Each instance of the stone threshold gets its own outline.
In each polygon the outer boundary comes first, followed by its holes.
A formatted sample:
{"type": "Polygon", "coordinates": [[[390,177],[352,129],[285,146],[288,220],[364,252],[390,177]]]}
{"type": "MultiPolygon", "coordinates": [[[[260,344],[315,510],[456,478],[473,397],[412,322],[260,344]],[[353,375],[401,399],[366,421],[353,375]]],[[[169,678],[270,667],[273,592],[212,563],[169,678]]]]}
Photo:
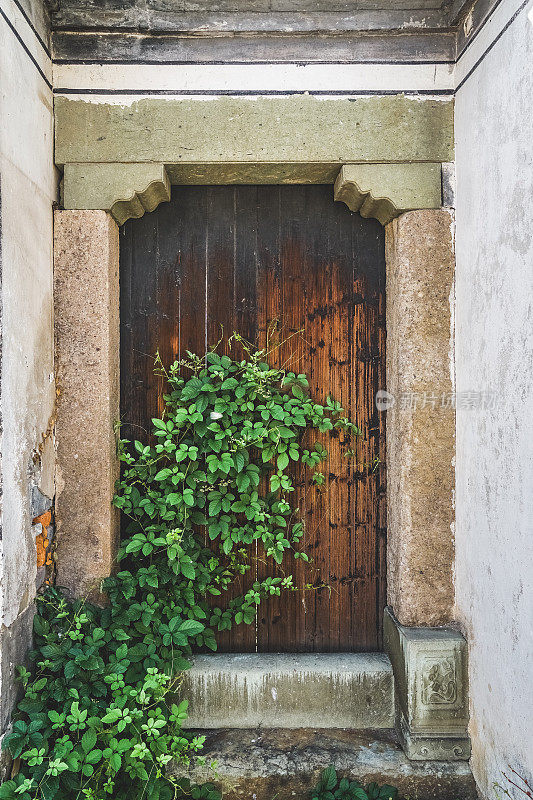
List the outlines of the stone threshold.
{"type": "Polygon", "coordinates": [[[323,769],[333,763],[339,774],[346,775],[365,783],[375,781],[398,787],[400,796],[425,800],[477,800],[475,785],[468,763],[435,761],[414,762],[407,759],[393,731],[377,731],[357,732],[345,730],[228,729],[195,731],[207,735],[202,754],[206,764],[196,764],[187,769],[181,765],[174,765],[174,775],[187,776],[193,781],[214,783],[223,789],[225,800],[304,800],[323,769]],[[216,761],[214,770],[210,765],[216,761]]]}
{"type": "Polygon", "coordinates": [[[314,728],[387,729],[395,726],[394,680],[391,662],[384,653],[283,654],[253,653],[200,655],[195,657],[192,669],[185,673],[181,691],[189,700],[189,714],[187,725],[191,728],[314,728]]]}

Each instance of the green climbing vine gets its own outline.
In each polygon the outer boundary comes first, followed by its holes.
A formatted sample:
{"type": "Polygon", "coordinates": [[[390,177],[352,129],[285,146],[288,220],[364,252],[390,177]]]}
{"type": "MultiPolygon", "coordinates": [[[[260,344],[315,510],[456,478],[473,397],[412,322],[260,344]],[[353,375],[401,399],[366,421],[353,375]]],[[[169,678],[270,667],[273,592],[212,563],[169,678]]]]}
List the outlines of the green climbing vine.
{"type": "Polygon", "coordinates": [[[119,569],[102,585],[110,600],[104,608],[82,601],[70,602],[58,588],[50,587],[37,599],[31,671],[20,669],[24,692],[4,746],[15,760],[11,778],[0,785],[0,798],[7,800],[103,800],[106,796],[121,800],[168,800],[185,796],[215,800],[219,795],[210,784],[195,788],[173,776],[169,762],[185,762],[202,748],[203,738],[183,731],[188,701],[179,697],[180,675],[189,667],[188,657],[196,647],[215,650],[217,633],[254,620],[261,599],[295,589],[291,575],[258,579],[242,597],[232,597],[231,590],[236,578],[250,569],[256,542],[277,565],[289,550],[296,559],[309,560],[299,545],[304,528],[292,503],[291,461],[304,463],[317,485],[324,481],[318,465],[328,454],[322,443],[303,444],[305,431],[340,434],[347,443],[359,432],[330,397],[323,406],[309,397],[307,376],[273,368],[265,361],[265,353],[254,351],[233,335],[245,349],[245,358],[239,361],[213,351],[202,357],[189,353],[166,371],[159,359],[155,366],[168,383],[163,416],[154,420],[150,442],[120,440],[120,453],[123,469],[114,502],[129,521],[118,553],[119,569]]]}

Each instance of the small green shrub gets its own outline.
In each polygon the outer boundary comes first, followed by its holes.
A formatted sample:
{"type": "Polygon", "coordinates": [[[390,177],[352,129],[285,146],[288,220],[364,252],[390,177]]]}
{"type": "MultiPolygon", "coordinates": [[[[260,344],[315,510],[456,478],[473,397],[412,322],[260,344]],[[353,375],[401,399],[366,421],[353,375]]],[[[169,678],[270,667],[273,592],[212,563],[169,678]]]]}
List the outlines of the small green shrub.
{"type": "Polygon", "coordinates": [[[50,588],[37,600],[32,672],[20,670],[25,693],[17,708],[13,728],[2,744],[16,760],[20,772],[0,786],[0,800],[103,800],[107,795],[119,800],[170,800],[188,795],[198,800],[214,800],[219,796],[211,786],[191,787],[174,779],[166,770],[169,761],[186,761],[201,748],[204,741],[181,730],[187,713],[187,699],[177,702],[176,693],[193,648],[216,648],[217,633],[242,623],[252,623],[261,599],[293,587],[291,575],[255,581],[243,596],[226,598],[237,577],[249,571],[256,544],[261,546],[265,556],[280,564],[287,551],[307,562],[308,556],[298,548],[304,527],[290,501],[293,488],[289,464],[301,460],[318,484],[322,478],[318,466],[328,453],[321,443],[303,445],[304,432],[342,431],[348,438],[359,431],[344,417],[339,404],[328,398],[324,406],[308,397],[306,377],[269,367],[262,353],[249,351],[245,360],[236,361],[211,351],[204,359],[192,354],[163,371],[169,387],[162,418],[153,420],[152,443],[120,441],[123,470],[114,503],[130,521],[119,551],[120,570],[103,584],[111,602],[104,609],[84,602],[69,602],[57,588],[50,588]]]}
{"type": "Polygon", "coordinates": [[[339,778],[333,766],[329,766],[322,773],[318,783],[311,793],[311,800],[397,800],[398,790],[392,786],[384,784],[371,783],[364,785],[355,780],[350,780],[345,777],[339,778]]]}

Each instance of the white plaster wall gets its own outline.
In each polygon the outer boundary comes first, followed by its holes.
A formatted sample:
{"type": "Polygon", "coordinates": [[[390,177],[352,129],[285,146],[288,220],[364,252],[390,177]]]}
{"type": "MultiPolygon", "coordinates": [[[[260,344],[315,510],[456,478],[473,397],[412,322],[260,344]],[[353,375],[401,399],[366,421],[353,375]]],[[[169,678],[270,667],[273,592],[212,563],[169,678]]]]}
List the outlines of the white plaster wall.
{"type": "Polygon", "coordinates": [[[493,45],[456,94],[457,230],[456,343],[457,395],[470,390],[487,390],[494,393],[494,408],[482,410],[457,408],[456,526],[456,612],[469,640],[472,767],[484,797],[495,797],[494,782],[506,783],[501,773],[510,765],[530,780],[533,776],[533,30],[531,4],[504,0],[456,69],[459,85],[489,46],[493,45]]]}
{"type": "Polygon", "coordinates": [[[13,661],[21,659],[28,644],[29,611],[35,592],[36,562],[35,542],[31,532],[30,483],[35,479],[48,494],[54,493],[49,477],[52,472],[53,448],[47,443],[40,458],[38,454],[53,413],[55,394],[53,378],[52,205],[57,195],[57,183],[53,162],[52,93],[45,79],[50,80],[50,61],[31,28],[13,2],[0,0],[0,137],[2,312],[1,412],[2,416],[2,533],[0,567],[0,590],[2,665],[1,672],[2,724],[9,710],[13,661]]]}
{"type": "Polygon", "coordinates": [[[105,96],[105,90],[145,92],[193,93],[197,94],[215,92],[307,92],[357,94],[357,91],[444,92],[453,90],[453,65],[437,63],[399,64],[314,64],[210,65],[66,64],[54,64],[54,86],[66,94],[74,88],[77,92],[88,88],[92,93],[100,89],[105,96]]]}

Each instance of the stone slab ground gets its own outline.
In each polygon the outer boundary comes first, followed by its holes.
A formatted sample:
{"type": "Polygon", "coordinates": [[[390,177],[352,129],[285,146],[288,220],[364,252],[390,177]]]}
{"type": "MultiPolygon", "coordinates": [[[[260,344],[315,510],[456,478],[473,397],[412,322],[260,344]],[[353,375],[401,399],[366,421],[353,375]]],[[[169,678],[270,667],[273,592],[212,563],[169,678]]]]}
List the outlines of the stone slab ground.
{"type": "Polygon", "coordinates": [[[373,781],[395,785],[402,796],[413,800],[477,800],[475,786],[468,764],[464,762],[411,762],[405,755],[394,735],[389,732],[355,732],[346,730],[226,729],[197,731],[207,736],[202,754],[206,760],[206,766],[194,766],[188,771],[175,765],[173,774],[186,775],[196,782],[213,782],[224,789],[224,800],[304,800],[323,769],[332,763],[339,773],[365,783],[373,781]],[[216,772],[209,767],[216,761],[216,772]]]}

